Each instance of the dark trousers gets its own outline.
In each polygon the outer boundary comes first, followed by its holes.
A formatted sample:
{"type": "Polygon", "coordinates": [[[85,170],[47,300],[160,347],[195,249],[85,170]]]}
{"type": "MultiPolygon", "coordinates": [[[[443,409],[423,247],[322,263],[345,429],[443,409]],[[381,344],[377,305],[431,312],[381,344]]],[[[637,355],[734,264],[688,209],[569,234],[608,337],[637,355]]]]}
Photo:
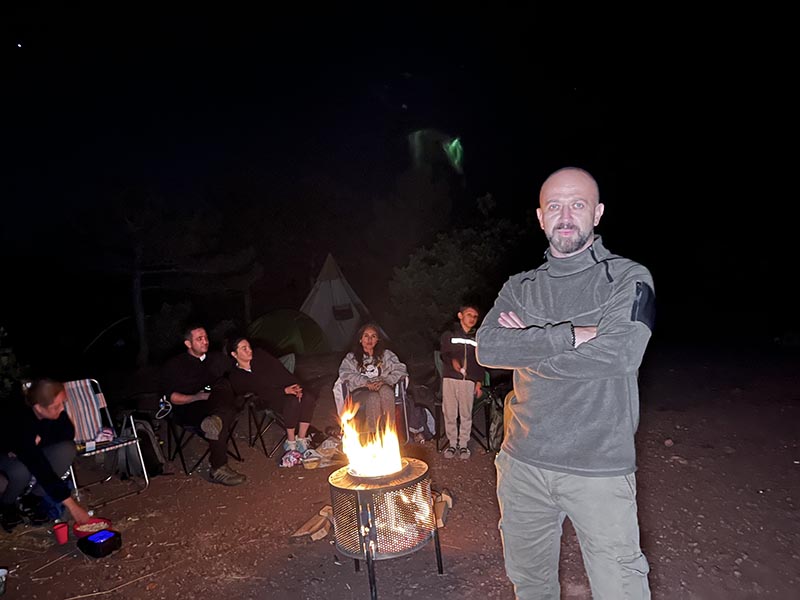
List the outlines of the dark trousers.
{"type": "MultiPolygon", "coordinates": [[[[23,492],[29,483],[32,475],[27,466],[18,459],[2,455],[0,459],[0,472],[4,473],[8,481],[7,487],[0,498],[0,503],[7,505],[13,504],[23,492]]],[[[76,455],[76,448],[74,442],[65,441],[46,446],[41,449],[55,474],[63,475],[72,463],[76,455]]],[[[37,483],[31,492],[38,496],[45,496],[45,490],[37,483]]]]}
{"type": "Polygon", "coordinates": [[[264,397],[258,396],[254,403],[255,407],[262,410],[267,409],[275,411],[281,415],[287,429],[296,429],[300,422],[310,423],[316,406],[317,400],[316,395],[304,387],[302,398],[298,399],[295,395],[282,394],[278,396],[264,397]]]}
{"type": "Polygon", "coordinates": [[[211,468],[215,469],[227,464],[227,433],[232,425],[239,411],[233,403],[222,401],[214,401],[210,400],[198,401],[187,404],[173,406],[173,417],[178,425],[199,428],[204,418],[212,414],[221,417],[223,424],[223,428],[218,440],[207,440],[210,449],[209,460],[211,468]]]}

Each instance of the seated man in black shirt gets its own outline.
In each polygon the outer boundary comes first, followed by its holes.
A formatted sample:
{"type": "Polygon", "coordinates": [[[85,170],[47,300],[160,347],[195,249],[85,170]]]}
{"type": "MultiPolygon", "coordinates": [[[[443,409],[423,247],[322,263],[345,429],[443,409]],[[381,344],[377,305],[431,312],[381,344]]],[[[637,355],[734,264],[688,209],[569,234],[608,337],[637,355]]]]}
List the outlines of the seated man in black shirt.
{"type": "Polygon", "coordinates": [[[172,405],[173,417],[177,424],[201,428],[209,445],[210,477],[212,481],[231,486],[241,484],[246,480],[246,476],[233,470],[227,463],[226,434],[237,413],[231,386],[225,375],[230,366],[230,361],[220,354],[209,353],[209,340],[205,329],[200,326],[191,326],[185,331],[184,341],[187,351],[169,360],[162,370],[162,390],[172,405]]]}

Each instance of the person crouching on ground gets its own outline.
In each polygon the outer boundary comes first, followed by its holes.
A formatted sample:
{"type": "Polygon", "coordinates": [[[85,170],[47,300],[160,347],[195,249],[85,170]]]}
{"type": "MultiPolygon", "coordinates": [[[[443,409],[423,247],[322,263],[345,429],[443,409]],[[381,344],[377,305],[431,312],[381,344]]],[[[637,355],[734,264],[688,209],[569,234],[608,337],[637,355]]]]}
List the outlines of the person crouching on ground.
{"type": "Polygon", "coordinates": [[[8,484],[0,499],[2,506],[2,526],[9,531],[22,522],[16,502],[34,476],[37,481],[28,498],[33,500],[32,511],[42,522],[46,522],[43,506],[45,493],[54,501],[62,503],[76,523],[83,524],[89,521],[90,515],[71,495],[68,485],[62,478],[75,458],[74,427],[64,409],[67,396],[63,383],[47,378],[43,378],[33,382],[25,392],[24,402],[13,402],[0,419],[0,472],[5,474],[8,484]]]}

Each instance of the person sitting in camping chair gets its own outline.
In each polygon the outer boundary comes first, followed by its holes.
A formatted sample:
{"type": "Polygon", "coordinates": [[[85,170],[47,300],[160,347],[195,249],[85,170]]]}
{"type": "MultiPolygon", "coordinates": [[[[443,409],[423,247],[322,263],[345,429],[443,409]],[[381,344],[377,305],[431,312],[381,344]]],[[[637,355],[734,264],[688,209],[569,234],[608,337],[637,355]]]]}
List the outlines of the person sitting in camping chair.
{"type": "Polygon", "coordinates": [[[235,419],[239,409],[225,376],[229,363],[221,354],[209,353],[209,341],[205,328],[193,324],[185,330],[184,343],[187,350],[166,363],[162,371],[162,386],[165,395],[172,405],[172,417],[178,425],[200,428],[209,446],[210,480],[230,487],[246,482],[246,476],[228,466],[227,453],[227,433],[235,419]]]}
{"type": "Polygon", "coordinates": [[[373,324],[365,324],[358,330],[353,350],[346,355],[339,367],[339,377],[345,385],[354,403],[358,403],[365,412],[365,432],[377,432],[380,424],[382,429],[386,425],[393,426],[395,418],[395,385],[408,376],[406,365],[400,361],[396,354],[385,348],[379,334],[379,328],[373,324]]]}
{"type": "Polygon", "coordinates": [[[10,531],[23,520],[16,503],[34,476],[37,482],[29,493],[20,501],[33,524],[42,524],[50,520],[47,513],[45,496],[63,505],[78,524],[87,523],[90,517],[87,511],[72,497],[68,485],[62,478],[75,458],[74,427],[64,409],[67,396],[63,383],[47,378],[34,381],[24,392],[24,401],[10,402],[0,418],[0,470],[7,480],[6,488],[0,496],[3,529],[10,531]]]}
{"type": "Polygon", "coordinates": [[[311,446],[311,439],[309,435],[310,424],[317,402],[316,396],[306,388],[301,383],[284,365],[280,360],[264,350],[259,348],[253,349],[248,339],[244,335],[231,338],[228,348],[235,364],[229,375],[234,392],[238,396],[254,395],[252,399],[256,408],[260,410],[268,409],[280,414],[285,428],[287,438],[283,448],[287,452],[295,451],[304,454],[311,446]]]}

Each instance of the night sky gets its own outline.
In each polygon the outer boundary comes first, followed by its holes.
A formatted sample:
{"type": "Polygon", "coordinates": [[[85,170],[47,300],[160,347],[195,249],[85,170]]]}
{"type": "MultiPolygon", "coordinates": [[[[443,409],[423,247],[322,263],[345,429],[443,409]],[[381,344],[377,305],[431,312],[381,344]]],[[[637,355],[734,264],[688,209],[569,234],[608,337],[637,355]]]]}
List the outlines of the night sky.
{"type": "MultiPolygon", "coordinates": [[[[224,209],[232,190],[255,190],[267,202],[281,203],[301,180],[322,181],[348,191],[346,211],[358,212],[367,200],[387,193],[409,162],[405,136],[419,128],[434,128],[462,139],[466,187],[472,198],[491,192],[502,214],[521,220],[534,204],[540,183],[551,170],[569,164],[585,167],[597,177],[607,209],[599,230],[611,250],[643,262],[653,271],[665,337],[690,340],[719,336],[727,339],[768,337],[790,329],[797,197],[789,158],[796,128],[792,68],[779,14],[737,15],[660,14],[655,16],[526,12],[469,12],[464,6],[435,15],[400,5],[393,14],[314,13],[312,9],[295,14],[227,13],[120,11],[11,2],[4,5],[1,19],[3,76],[2,177],[3,298],[0,317],[18,340],[40,335],[68,315],[83,319],[73,299],[79,292],[60,279],[82,269],[73,257],[75,215],[89,215],[97,227],[116,192],[131,185],[157,191],[166,203],[189,207],[200,197],[224,209]],[[52,298],[53,286],[63,290],[61,298],[52,298]]],[[[536,231],[530,251],[530,269],[538,264],[546,240],[536,231]]],[[[98,327],[87,317],[86,330],[98,327]]]]}

